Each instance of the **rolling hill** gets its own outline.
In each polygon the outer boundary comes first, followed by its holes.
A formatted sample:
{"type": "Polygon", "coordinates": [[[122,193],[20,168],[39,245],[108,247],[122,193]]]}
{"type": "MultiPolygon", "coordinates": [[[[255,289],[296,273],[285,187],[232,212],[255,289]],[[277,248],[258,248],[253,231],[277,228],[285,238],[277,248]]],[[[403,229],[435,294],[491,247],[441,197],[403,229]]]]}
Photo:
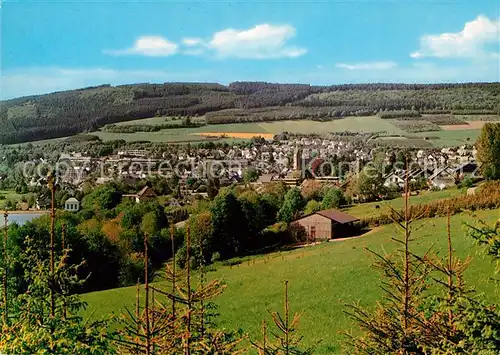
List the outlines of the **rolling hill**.
{"type": "Polygon", "coordinates": [[[430,84],[362,84],[323,86],[314,86],[302,84],[274,84],[259,82],[235,82],[227,86],[209,83],[185,83],[139,84],[116,86],[105,85],[43,95],[8,100],[0,102],[0,123],[3,129],[0,133],[0,144],[8,144],[69,136],[83,132],[93,131],[107,124],[158,116],[196,116],[205,115],[207,124],[305,119],[328,120],[350,116],[369,116],[385,111],[411,112],[418,119],[421,113],[436,114],[452,113],[459,114],[497,114],[500,110],[500,83],[430,84]]]}

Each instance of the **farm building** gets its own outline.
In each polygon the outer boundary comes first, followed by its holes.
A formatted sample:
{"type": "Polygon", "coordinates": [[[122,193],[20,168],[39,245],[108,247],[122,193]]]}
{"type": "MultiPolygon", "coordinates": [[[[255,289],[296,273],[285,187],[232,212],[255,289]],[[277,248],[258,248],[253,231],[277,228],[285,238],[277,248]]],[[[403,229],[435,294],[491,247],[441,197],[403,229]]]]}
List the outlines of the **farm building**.
{"type": "Polygon", "coordinates": [[[137,194],[124,194],[123,197],[126,198],[130,198],[134,199],[137,203],[151,201],[155,199],[156,199],[157,195],[156,194],[151,187],[147,186],[144,187],[144,188],[140,190],[137,194]]]}
{"type": "Polygon", "coordinates": [[[439,187],[437,188],[443,189],[447,187],[455,186],[456,178],[456,172],[452,168],[446,167],[435,171],[433,175],[429,177],[429,184],[434,187],[439,187]]]}
{"type": "Polygon", "coordinates": [[[137,193],[136,198],[136,202],[141,202],[150,201],[156,199],[157,196],[156,195],[152,188],[148,186],[145,186],[141,191],[137,193]]]}
{"type": "Polygon", "coordinates": [[[477,163],[473,162],[468,162],[454,168],[454,172],[458,179],[462,179],[465,177],[477,177],[479,174],[479,168],[477,163]]]}
{"type": "Polygon", "coordinates": [[[353,235],[355,231],[353,223],[360,220],[339,210],[331,209],[316,212],[312,214],[303,217],[293,222],[294,224],[302,226],[306,231],[308,239],[313,241],[316,240],[325,240],[339,238],[349,237],[353,235]]]}

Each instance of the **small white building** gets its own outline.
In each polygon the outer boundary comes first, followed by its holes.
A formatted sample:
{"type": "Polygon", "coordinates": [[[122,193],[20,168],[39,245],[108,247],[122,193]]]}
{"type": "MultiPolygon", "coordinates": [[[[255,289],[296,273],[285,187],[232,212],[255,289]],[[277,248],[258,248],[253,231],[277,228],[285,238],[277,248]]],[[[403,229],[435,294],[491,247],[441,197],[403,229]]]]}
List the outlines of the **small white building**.
{"type": "Polygon", "coordinates": [[[76,198],[72,197],[70,198],[68,198],[65,202],[65,207],[64,207],[66,211],[74,212],[78,212],[80,208],[80,203],[76,198]]]}
{"type": "Polygon", "coordinates": [[[405,180],[403,177],[404,171],[400,171],[396,172],[392,172],[384,177],[385,181],[383,185],[386,187],[395,186],[402,188],[405,184],[405,180]]]}

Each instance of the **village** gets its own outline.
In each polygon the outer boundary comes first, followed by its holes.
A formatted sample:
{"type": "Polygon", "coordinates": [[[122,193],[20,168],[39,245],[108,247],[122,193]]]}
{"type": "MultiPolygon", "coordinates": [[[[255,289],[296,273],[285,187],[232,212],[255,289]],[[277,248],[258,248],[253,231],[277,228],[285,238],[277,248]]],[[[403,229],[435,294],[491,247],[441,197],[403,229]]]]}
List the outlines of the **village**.
{"type": "MultiPolygon", "coordinates": [[[[61,153],[56,165],[60,184],[71,191],[81,191],[86,183],[96,186],[116,181],[135,186],[151,178],[168,179],[175,177],[178,189],[168,200],[168,205],[177,206],[188,204],[195,198],[209,198],[207,190],[211,182],[216,181],[217,188],[240,184],[253,187],[258,191],[271,182],[282,182],[287,185],[301,188],[313,182],[346,190],[351,180],[365,167],[382,156],[383,160],[378,173],[384,187],[393,192],[403,190],[406,174],[419,190],[433,189],[440,190],[456,186],[465,178],[480,179],[476,157],[477,151],[473,145],[435,149],[428,149],[366,148],[361,141],[339,136],[332,139],[321,139],[316,137],[299,136],[281,140],[254,139],[251,145],[235,145],[211,149],[205,148],[179,148],[177,154],[153,152],[143,149],[122,149],[103,157],[91,157],[82,152],[61,153]],[[409,156],[411,161],[408,165],[404,160],[409,156]]],[[[156,193],[149,187],[150,191],[138,190],[122,197],[134,199],[138,202],[156,193]]],[[[43,176],[31,176],[28,184],[32,187],[43,185],[43,176]]],[[[47,195],[37,199],[36,209],[48,208],[47,195]]],[[[73,205],[80,202],[73,196],[69,197],[66,210],[78,211],[73,205]]],[[[365,197],[354,194],[352,202],[367,201],[365,197]]]]}

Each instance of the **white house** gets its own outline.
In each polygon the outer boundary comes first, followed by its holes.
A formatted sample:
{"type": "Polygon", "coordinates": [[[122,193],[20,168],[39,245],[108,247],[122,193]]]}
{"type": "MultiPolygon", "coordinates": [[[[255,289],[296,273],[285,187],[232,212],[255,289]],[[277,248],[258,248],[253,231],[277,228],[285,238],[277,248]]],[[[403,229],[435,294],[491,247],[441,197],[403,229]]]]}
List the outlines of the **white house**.
{"type": "Polygon", "coordinates": [[[449,167],[445,167],[435,171],[435,173],[429,177],[429,181],[432,186],[440,188],[438,189],[443,189],[447,187],[455,186],[456,175],[453,169],[449,167]]]}
{"type": "Polygon", "coordinates": [[[385,180],[384,185],[385,187],[396,186],[403,188],[406,180],[402,177],[404,176],[404,171],[399,171],[396,173],[397,172],[392,172],[384,177],[385,180]]]}
{"type": "Polygon", "coordinates": [[[65,202],[65,207],[64,207],[66,211],[77,212],[79,211],[80,207],[80,203],[76,198],[72,197],[70,198],[68,198],[65,202]]]}

